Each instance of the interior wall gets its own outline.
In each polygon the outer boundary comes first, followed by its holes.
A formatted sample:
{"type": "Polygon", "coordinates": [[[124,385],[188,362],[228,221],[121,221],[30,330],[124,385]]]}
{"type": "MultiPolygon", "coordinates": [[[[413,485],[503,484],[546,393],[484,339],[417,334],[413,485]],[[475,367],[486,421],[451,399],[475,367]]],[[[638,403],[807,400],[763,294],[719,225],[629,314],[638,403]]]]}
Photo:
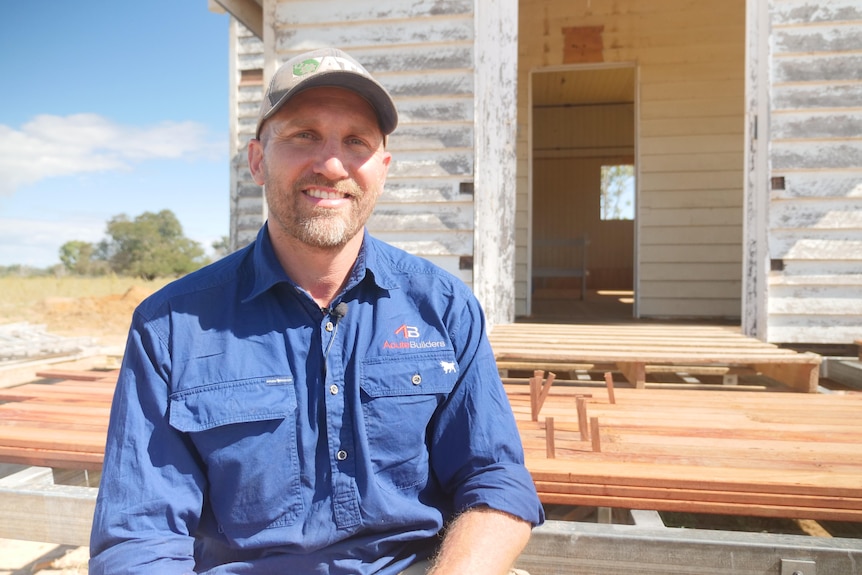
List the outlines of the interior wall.
{"type": "Polygon", "coordinates": [[[635,63],[638,68],[638,176],[639,182],[636,277],[637,307],[640,317],[740,317],[741,297],[744,148],[744,98],[745,0],[718,2],[692,2],[688,0],[594,0],[574,3],[567,0],[521,0],[519,16],[519,93],[518,256],[516,274],[517,311],[525,314],[529,258],[526,249],[530,231],[529,84],[532,71],[567,64],[592,63],[635,63]]]}
{"type": "MultiPolygon", "coordinates": [[[[587,251],[588,289],[632,290],[634,220],[601,220],[601,166],[634,162],[634,104],[615,105],[560,106],[534,109],[533,116],[533,239],[554,239],[579,237],[586,234],[590,241],[587,251]]],[[[533,265],[544,267],[566,267],[571,254],[559,249],[533,249],[533,265]]],[[[578,288],[579,280],[556,281],[559,286],[578,288]]]]}

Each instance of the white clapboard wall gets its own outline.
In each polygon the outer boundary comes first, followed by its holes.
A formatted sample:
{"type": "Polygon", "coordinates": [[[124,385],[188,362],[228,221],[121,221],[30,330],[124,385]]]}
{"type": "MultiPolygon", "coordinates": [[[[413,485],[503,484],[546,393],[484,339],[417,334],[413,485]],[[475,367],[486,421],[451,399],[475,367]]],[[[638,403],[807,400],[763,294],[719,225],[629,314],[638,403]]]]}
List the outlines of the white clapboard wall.
{"type": "Polygon", "coordinates": [[[473,228],[474,131],[473,1],[466,0],[428,3],[348,0],[341,1],[269,2],[264,5],[264,40],[257,39],[237,23],[234,41],[237,85],[237,135],[233,169],[232,235],[240,246],[252,240],[266,214],[260,188],[251,181],[246,165],[245,144],[252,135],[263,84],[241,86],[241,69],[263,69],[262,80],[270,78],[276,66],[294,55],[326,44],[344,49],[364,65],[392,93],[399,111],[399,126],[388,142],[393,157],[387,185],[368,227],[374,235],[408,251],[427,258],[462,278],[466,283],[472,283],[473,228]]]}
{"type": "Polygon", "coordinates": [[[768,225],[770,269],[768,284],[768,340],[778,342],[851,343],[862,335],[862,3],[852,0],[839,0],[815,3],[802,0],[782,0],[770,3],[771,42],[770,141],[771,180],[768,225]]]}
{"type": "Polygon", "coordinates": [[[235,19],[231,17],[230,26],[230,157],[230,233],[231,249],[235,250],[253,241],[264,220],[265,212],[262,188],[252,180],[247,163],[247,143],[253,138],[263,90],[264,49],[262,40],[235,19]]]}
{"type": "MultiPolygon", "coordinates": [[[[524,0],[520,1],[519,98],[519,150],[526,161],[529,111],[529,72],[566,65],[565,29],[580,27],[601,27],[602,60],[588,65],[633,63],[638,70],[636,142],[639,184],[635,257],[638,310],[641,317],[740,317],[741,308],[744,112],[745,1],[695,2],[684,0],[594,0],[586,3],[563,0],[524,0]]],[[[529,235],[529,182],[526,162],[520,163],[518,191],[518,310],[526,309],[527,256],[526,242],[529,235]]],[[[533,221],[534,230],[543,223],[533,221]]],[[[598,254],[602,246],[591,246],[598,254]]]]}
{"type": "Polygon", "coordinates": [[[250,181],[245,164],[245,144],[252,132],[262,85],[278,64],[298,52],[324,44],[345,48],[367,65],[394,94],[402,122],[389,143],[394,158],[386,191],[369,226],[375,235],[430,259],[472,284],[495,322],[527,312],[530,222],[530,73],[567,64],[567,29],[582,27],[601,29],[601,62],[636,67],[636,146],[638,202],[633,244],[637,312],[640,317],[741,318],[744,329],[756,318],[754,334],[774,342],[848,343],[862,332],[862,70],[862,7],[857,0],[728,0],[720,3],[683,0],[451,0],[428,2],[397,0],[264,1],[263,41],[232,23],[232,98],[231,237],[235,247],[251,241],[266,213],[259,188],[250,181]],[[752,97],[745,84],[754,77],[766,87],[752,97]],[[504,62],[515,62],[517,76],[510,85],[504,62]],[[763,35],[764,54],[753,54],[757,33],[763,35]],[[762,163],[751,161],[754,148],[768,151],[762,163]],[[494,27],[484,23],[491,13],[497,14],[494,27]],[[517,53],[508,52],[515,38],[517,53]]]}

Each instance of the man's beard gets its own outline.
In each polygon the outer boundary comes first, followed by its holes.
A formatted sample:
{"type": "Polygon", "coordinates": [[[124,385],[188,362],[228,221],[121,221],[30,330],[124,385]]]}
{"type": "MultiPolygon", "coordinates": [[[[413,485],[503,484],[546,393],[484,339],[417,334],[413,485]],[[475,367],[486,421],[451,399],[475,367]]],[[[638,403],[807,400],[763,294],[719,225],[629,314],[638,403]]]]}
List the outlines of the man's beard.
{"type": "Polygon", "coordinates": [[[327,249],[339,248],[344,245],[362,229],[374,206],[367,194],[374,193],[363,189],[353,180],[345,180],[332,182],[316,175],[295,181],[291,192],[285,194],[277,187],[269,190],[276,194],[270,202],[270,211],[284,230],[301,242],[312,247],[327,249]],[[345,194],[350,200],[350,206],[348,210],[314,207],[309,210],[303,197],[302,190],[312,186],[330,188],[345,194]],[[300,206],[304,206],[305,210],[301,213],[300,206]]]}
{"type": "Polygon", "coordinates": [[[342,246],[357,233],[358,229],[351,225],[353,212],[347,215],[339,213],[333,213],[334,210],[316,208],[311,216],[296,220],[292,234],[304,243],[319,248],[334,248],[342,246]]]}

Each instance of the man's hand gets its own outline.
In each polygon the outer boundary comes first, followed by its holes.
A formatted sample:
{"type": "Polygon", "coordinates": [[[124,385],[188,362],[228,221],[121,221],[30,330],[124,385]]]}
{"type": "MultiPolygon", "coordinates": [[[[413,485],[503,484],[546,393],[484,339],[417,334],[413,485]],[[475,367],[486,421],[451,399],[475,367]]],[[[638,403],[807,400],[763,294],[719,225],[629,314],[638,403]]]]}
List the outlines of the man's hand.
{"type": "Polygon", "coordinates": [[[465,512],[455,519],[447,528],[440,550],[428,575],[466,575],[471,574],[494,575],[507,575],[512,565],[529,540],[531,529],[530,523],[503,512],[487,508],[475,508],[465,512]]]}

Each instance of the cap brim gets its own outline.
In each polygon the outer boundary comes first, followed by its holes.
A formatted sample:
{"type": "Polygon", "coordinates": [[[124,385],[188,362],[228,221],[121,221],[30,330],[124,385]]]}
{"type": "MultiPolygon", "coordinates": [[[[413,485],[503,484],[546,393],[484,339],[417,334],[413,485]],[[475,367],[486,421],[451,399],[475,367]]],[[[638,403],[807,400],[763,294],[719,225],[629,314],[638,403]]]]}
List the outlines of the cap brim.
{"type": "Polygon", "coordinates": [[[260,130],[265,120],[273,116],[283,107],[286,102],[299,93],[312,88],[327,87],[336,87],[351,90],[366,99],[375,111],[383,135],[390,135],[397,126],[397,112],[391,98],[384,88],[375,81],[352,72],[340,70],[335,70],[317,73],[280,94],[276,93],[267,96],[277,96],[276,102],[272,102],[270,109],[260,116],[256,131],[256,137],[260,136],[260,130]]]}

